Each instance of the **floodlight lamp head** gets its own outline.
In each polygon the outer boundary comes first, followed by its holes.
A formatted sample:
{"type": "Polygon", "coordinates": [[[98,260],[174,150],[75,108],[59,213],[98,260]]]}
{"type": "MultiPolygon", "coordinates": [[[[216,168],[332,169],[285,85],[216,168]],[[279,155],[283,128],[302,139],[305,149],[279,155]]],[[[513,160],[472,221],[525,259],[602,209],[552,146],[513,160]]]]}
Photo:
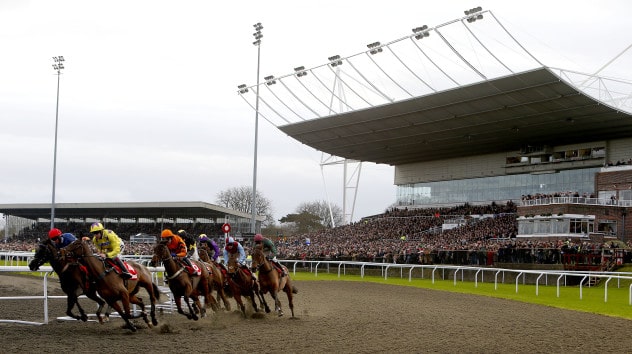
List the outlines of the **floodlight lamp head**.
{"type": "Polygon", "coordinates": [[[243,89],[247,87],[246,84],[240,84],[242,85],[238,85],[239,90],[240,89],[243,89]]]}
{"type": "Polygon", "coordinates": [[[368,48],[375,48],[380,46],[382,44],[378,41],[367,45],[368,48]]]}
{"type": "Polygon", "coordinates": [[[273,75],[269,75],[269,76],[264,77],[264,80],[268,81],[274,79],[274,76],[273,75]]]}
{"type": "Polygon", "coordinates": [[[305,67],[303,66],[298,66],[300,67],[295,67],[294,70],[298,72],[300,71],[304,71],[305,69],[305,67]]]}
{"type": "Polygon", "coordinates": [[[339,58],[340,60],[340,56],[339,55],[336,55],[329,57],[328,60],[333,62],[334,61],[338,60],[339,58]]]}

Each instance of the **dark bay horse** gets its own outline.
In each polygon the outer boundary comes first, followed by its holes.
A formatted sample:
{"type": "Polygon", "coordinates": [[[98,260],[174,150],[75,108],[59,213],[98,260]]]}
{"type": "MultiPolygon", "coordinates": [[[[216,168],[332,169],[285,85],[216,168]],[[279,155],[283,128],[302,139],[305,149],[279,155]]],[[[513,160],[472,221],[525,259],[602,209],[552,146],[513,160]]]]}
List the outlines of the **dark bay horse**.
{"type": "Polygon", "coordinates": [[[228,287],[227,281],[225,281],[224,275],[221,270],[221,266],[217,265],[209,256],[207,250],[204,248],[198,248],[198,255],[200,259],[207,267],[209,271],[209,275],[211,280],[210,288],[211,293],[215,288],[217,292],[217,302],[219,303],[220,299],[222,300],[227,311],[231,311],[231,307],[230,303],[227,298],[225,286],[228,287]]]}
{"type": "MultiPolygon", "coordinates": [[[[126,261],[132,268],[129,273],[136,273],[134,277],[128,280],[123,280],[114,270],[111,266],[107,265],[105,260],[93,253],[90,247],[90,241],[85,241],[79,240],[72,243],[61,251],[65,258],[76,259],[88,269],[89,277],[96,282],[97,292],[111,307],[115,309],[126,323],[127,327],[133,331],[137,329],[131,321],[130,303],[138,305],[140,308],[142,317],[145,322],[150,328],[158,324],[155,314],[155,304],[160,296],[160,292],[157,286],[152,280],[151,272],[144,266],[135,262],[126,261]],[[151,323],[149,320],[145,308],[144,302],[137,294],[141,287],[145,289],[150,296],[151,308],[151,323]]],[[[97,317],[101,316],[97,310],[97,317]]]]}
{"type": "Polygon", "coordinates": [[[229,285],[234,298],[238,305],[244,317],[247,317],[244,304],[241,297],[242,295],[250,298],[252,306],[255,312],[259,311],[257,306],[255,297],[259,299],[260,306],[269,312],[270,310],[262,295],[260,294],[259,285],[257,281],[253,279],[251,275],[246,273],[241,267],[237,261],[238,254],[230,254],[227,262],[227,266],[229,277],[229,285]]]}
{"type": "MultiPolygon", "coordinates": [[[[60,253],[56,246],[48,238],[40,244],[32,260],[29,264],[30,270],[35,271],[47,261],[59,277],[61,288],[67,296],[67,305],[66,314],[69,316],[78,320],[87,321],[88,317],[78,301],[78,297],[83,294],[97,303],[99,306],[97,311],[100,312],[106,302],[98,296],[96,291],[96,287],[90,284],[87,278],[87,271],[81,269],[81,266],[76,262],[69,262],[65,259],[61,257],[60,253]],[[76,315],[71,311],[76,305],[80,314],[76,315]]],[[[109,317],[109,308],[106,312],[106,318],[109,317]]],[[[103,322],[101,317],[99,317],[100,322],[103,322]]]]}
{"type": "Polygon", "coordinates": [[[166,273],[169,287],[174,297],[178,312],[189,319],[198,320],[196,309],[200,311],[201,317],[206,316],[206,307],[212,306],[215,310],[217,307],[217,303],[210,293],[209,285],[210,279],[208,270],[201,262],[191,259],[191,263],[199,268],[200,275],[192,275],[187,272],[183,266],[174,260],[168,247],[163,243],[158,243],[154,248],[154,253],[150,265],[155,266],[162,262],[166,273]],[[183,312],[181,302],[182,297],[188,308],[188,313],[183,312]],[[205,306],[202,306],[199,297],[204,296],[205,306]],[[193,306],[189,301],[193,301],[193,306]]]}
{"type": "Polygon", "coordinates": [[[278,271],[265,256],[264,252],[262,251],[261,247],[255,247],[252,256],[252,268],[258,270],[258,279],[260,286],[262,296],[269,292],[274,300],[275,306],[278,316],[283,316],[283,312],[281,308],[281,302],[278,295],[281,290],[286,293],[293,318],[294,316],[293,294],[298,293],[298,290],[292,284],[289,273],[286,267],[282,266],[284,269],[286,274],[285,276],[281,276],[278,271]]]}

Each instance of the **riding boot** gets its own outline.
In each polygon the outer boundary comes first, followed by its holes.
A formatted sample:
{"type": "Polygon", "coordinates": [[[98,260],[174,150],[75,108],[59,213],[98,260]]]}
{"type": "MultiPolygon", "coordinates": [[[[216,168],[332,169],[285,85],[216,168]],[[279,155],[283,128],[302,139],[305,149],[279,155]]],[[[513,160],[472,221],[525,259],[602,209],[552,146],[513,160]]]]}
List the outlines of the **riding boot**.
{"type": "Polygon", "coordinates": [[[132,278],[132,275],[128,272],[127,268],[123,262],[120,258],[116,257],[115,260],[117,263],[121,271],[120,275],[121,277],[122,278],[127,280],[128,279],[132,278]]]}
{"type": "Polygon", "coordinates": [[[275,266],[280,272],[282,277],[286,276],[287,274],[285,270],[280,263],[277,262],[279,261],[272,260],[272,262],[275,266]]]}
{"type": "Polygon", "coordinates": [[[184,257],[182,258],[184,262],[187,266],[188,267],[189,267],[191,274],[194,270],[194,269],[190,259],[188,257],[184,257]]]}

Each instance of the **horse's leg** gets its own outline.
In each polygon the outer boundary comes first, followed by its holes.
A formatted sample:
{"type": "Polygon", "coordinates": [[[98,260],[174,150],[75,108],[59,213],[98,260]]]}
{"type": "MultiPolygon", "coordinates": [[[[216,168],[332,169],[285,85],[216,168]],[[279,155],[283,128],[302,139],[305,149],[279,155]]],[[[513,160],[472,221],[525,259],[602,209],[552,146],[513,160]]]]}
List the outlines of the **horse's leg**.
{"type": "Polygon", "coordinates": [[[121,285],[122,287],[119,292],[119,296],[121,301],[124,312],[124,319],[128,328],[135,332],[136,331],[136,327],[134,325],[131,321],[132,315],[131,317],[130,301],[130,297],[127,288],[123,285],[121,285]]]}
{"type": "Polygon", "coordinates": [[[294,312],[293,297],[293,293],[291,284],[289,282],[285,285],[284,290],[285,294],[286,293],[288,299],[289,307],[291,311],[291,315],[293,319],[295,317],[294,312]]]}
{"type": "Polygon", "coordinates": [[[67,293],[67,305],[66,314],[70,317],[79,320],[87,321],[87,317],[83,311],[83,310],[79,305],[77,298],[77,296],[73,293],[67,293]],[[72,311],[72,310],[75,305],[76,303],[78,310],[79,308],[80,315],[75,315],[72,311]]]}
{"type": "Polygon", "coordinates": [[[281,303],[279,297],[279,293],[278,295],[279,290],[278,288],[271,290],[271,294],[273,298],[275,306],[275,310],[277,313],[279,317],[283,316],[284,314],[281,307],[281,303]]]}
{"type": "Polygon", "coordinates": [[[159,299],[160,295],[160,291],[157,285],[152,281],[150,286],[151,290],[151,291],[147,290],[150,294],[150,313],[152,321],[152,323],[155,327],[158,323],[156,316],[156,303],[159,299]]]}
{"type": "Polygon", "coordinates": [[[134,332],[137,330],[135,326],[133,324],[128,317],[129,317],[129,302],[127,302],[127,307],[125,304],[125,300],[124,302],[122,298],[121,301],[124,305],[122,306],[120,305],[117,300],[111,301],[113,300],[108,300],[108,305],[116,310],[124,321],[125,321],[127,328],[128,328],[134,332]]]}
{"type": "Polygon", "coordinates": [[[185,316],[189,319],[193,318],[192,317],[191,313],[185,313],[182,307],[182,297],[184,297],[185,302],[188,308],[190,309],[190,305],[188,304],[188,300],[186,297],[179,294],[178,295],[174,294],[174,301],[175,301],[178,313],[179,313],[185,316]]]}
{"type": "Polygon", "coordinates": [[[221,296],[226,311],[231,311],[231,306],[226,295],[221,279],[220,279],[216,285],[217,285],[218,288],[217,297],[218,304],[221,296]]]}
{"type": "Polygon", "coordinates": [[[246,318],[247,318],[246,312],[245,305],[241,296],[241,294],[234,294],[233,298],[234,297],[245,319],[246,318]]]}
{"type": "MultiPolygon", "coordinates": [[[[191,295],[192,305],[196,306],[200,311],[200,317],[202,317],[202,318],[206,316],[206,306],[202,306],[200,298],[198,295],[191,295]]],[[[198,317],[196,316],[195,315],[194,320],[198,320],[198,317]]]]}
{"type": "Polygon", "coordinates": [[[141,312],[141,316],[149,328],[153,327],[152,326],[147,313],[145,310],[145,305],[142,299],[134,294],[130,296],[130,302],[140,307],[141,312]]]}
{"type": "Polygon", "coordinates": [[[259,300],[260,306],[264,309],[266,313],[270,313],[270,309],[265,299],[264,295],[265,291],[261,289],[259,283],[255,282],[252,289],[253,293],[253,297],[252,298],[254,304],[255,299],[255,295],[259,300]]]}

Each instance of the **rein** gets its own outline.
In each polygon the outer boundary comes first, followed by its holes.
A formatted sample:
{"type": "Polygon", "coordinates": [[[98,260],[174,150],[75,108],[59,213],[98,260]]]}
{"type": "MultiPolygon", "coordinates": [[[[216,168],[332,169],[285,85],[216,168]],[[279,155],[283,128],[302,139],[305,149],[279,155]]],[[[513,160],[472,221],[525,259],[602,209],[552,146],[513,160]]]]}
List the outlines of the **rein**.
{"type": "MultiPolygon", "coordinates": [[[[180,265],[180,268],[172,275],[167,277],[168,280],[171,280],[179,276],[185,269],[184,267],[180,265]]],[[[173,258],[174,257],[169,256],[165,256],[160,259],[160,260],[164,265],[165,261],[166,261],[170,260],[177,264],[173,258]]]]}
{"type": "MultiPolygon", "coordinates": [[[[76,260],[77,262],[82,258],[87,258],[91,257],[98,258],[101,262],[103,266],[104,270],[96,276],[96,280],[101,280],[105,278],[109,273],[113,271],[113,268],[108,269],[106,266],[105,261],[96,255],[92,254],[88,255],[82,254],[76,254],[72,251],[67,251],[63,249],[61,251],[63,257],[67,259],[76,260]]],[[[72,262],[67,264],[64,268],[65,271],[72,262]]],[[[86,265],[88,269],[93,268],[86,265]]],[[[96,269],[91,269],[94,270],[96,269]]]]}

